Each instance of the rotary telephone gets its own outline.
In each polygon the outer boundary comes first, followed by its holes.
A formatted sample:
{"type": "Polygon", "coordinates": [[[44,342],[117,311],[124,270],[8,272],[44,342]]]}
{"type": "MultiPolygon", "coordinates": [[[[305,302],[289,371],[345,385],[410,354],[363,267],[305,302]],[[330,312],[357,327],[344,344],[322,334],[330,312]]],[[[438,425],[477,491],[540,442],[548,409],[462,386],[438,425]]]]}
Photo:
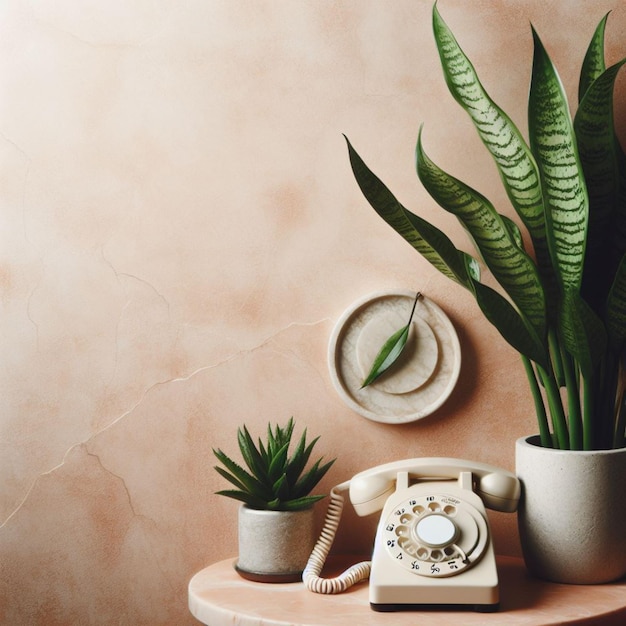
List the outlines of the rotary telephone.
{"type": "Polygon", "coordinates": [[[371,608],[377,611],[391,611],[436,607],[472,608],[479,611],[496,611],[499,606],[498,576],[485,506],[498,511],[512,512],[516,510],[520,492],[520,483],[513,473],[485,464],[450,458],[418,458],[384,464],[357,474],[349,481],[333,488],[324,527],[303,573],[303,580],[307,588],[318,593],[339,593],[356,583],[369,577],[369,599],[371,608]],[[382,509],[371,560],[356,564],[335,578],[324,579],[320,575],[335,537],[343,506],[342,492],[347,491],[358,516],[366,516],[382,509]]]}

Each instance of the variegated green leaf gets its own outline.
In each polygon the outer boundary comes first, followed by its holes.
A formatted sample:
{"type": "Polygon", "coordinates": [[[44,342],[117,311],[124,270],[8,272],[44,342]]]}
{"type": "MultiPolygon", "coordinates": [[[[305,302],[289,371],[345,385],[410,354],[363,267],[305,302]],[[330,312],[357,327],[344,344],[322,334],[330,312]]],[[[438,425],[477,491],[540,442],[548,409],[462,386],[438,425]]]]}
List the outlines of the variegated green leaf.
{"type": "Polygon", "coordinates": [[[559,282],[563,288],[578,290],[581,286],[588,217],[588,200],[585,182],[579,158],[572,123],[565,94],[559,77],[538,35],[533,28],[534,49],[533,66],[529,102],[529,131],[531,148],[539,167],[545,204],[546,230],[549,246],[559,282]]]}
{"type": "Polygon", "coordinates": [[[616,77],[626,59],[622,60],[603,72],[590,87],[579,106],[575,117],[574,126],[581,162],[588,184],[588,190],[590,197],[590,205],[595,212],[610,212],[615,202],[617,187],[617,148],[615,141],[613,118],[613,94],[616,77]]]}
{"type": "Polygon", "coordinates": [[[602,310],[618,263],[624,251],[623,243],[615,226],[615,214],[618,209],[620,188],[618,144],[615,137],[613,118],[613,96],[615,80],[620,69],[626,61],[625,58],[600,74],[587,89],[576,114],[574,124],[581,162],[587,183],[589,198],[589,220],[585,264],[585,296],[596,311],[602,310]]]}
{"type": "Polygon", "coordinates": [[[577,289],[565,287],[562,304],[559,328],[562,341],[567,350],[577,361],[580,367],[583,377],[589,379],[600,361],[606,349],[607,341],[606,333],[603,323],[589,306],[581,297],[577,289]]]}
{"type": "Polygon", "coordinates": [[[508,226],[489,201],[478,192],[459,180],[449,175],[435,164],[423,150],[420,131],[416,152],[417,169],[420,180],[433,198],[447,211],[457,216],[469,232],[478,247],[485,262],[499,283],[509,295],[521,313],[530,323],[539,337],[546,336],[546,311],[543,287],[534,262],[518,245],[511,235],[508,226]]]}
{"type": "Polygon", "coordinates": [[[378,178],[371,172],[348,142],[351,164],[356,179],[367,200],[380,216],[420,252],[428,260],[443,273],[471,291],[476,297],[479,305],[484,314],[498,329],[503,336],[513,347],[532,360],[546,364],[546,355],[544,345],[531,325],[525,322],[510,303],[498,293],[478,282],[479,274],[476,261],[469,255],[458,250],[447,236],[430,224],[404,208],[378,178]]]}
{"type": "Polygon", "coordinates": [[[604,39],[607,20],[609,14],[607,13],[602,19],[598,25],[594,33],[586,52],[581,69],[579,84],[578,95],[579,103],[583,99],[589,86],[605,71],[604,44],[604,39]]]}
{"type": "Polygon", "coordinates": [[[385,185],[367,166],[346,138],[352,170],[362,192],[372,207],[378,214],[385,221],[444,275],[467,288],[470,280],[466,267],[464,256],[454,245],[445,234],[421,218],[413,214],[404,207],[400,203],[385,185]]]}
{"type": "Polygon", "coordinates": [[[522,318],[509,301],[490,287],[477,281],[473,281],[472,291],[481,310],[485,316],[496,328],[505,340],[517,351],[531,360],[545,367],[548,361],[546,346],[540,337],[538,337],[534,329],[522,318]]]}
{"type": "Polygon", "coordinates": [[[504,224],[508,230],[511,237],[518,247],[523,250],[525,249],[524,244],[523,237],[520,229],[518,225],[512,220],[507,216],[501,214],[500,216],[504,224]]]}
{"type": "Polygon", "coordinates": [[[510,118],[491,98],[483,87],[472,64],[465,54],[435,6],[433,10],[433,25],[435,38],[447,84],[452,95],[470,116],[482,140],[494,159],[506,190],[513,206],[531,235],[539,269],[545,283],[550,285],[552,270],[546,237],[542,195],[538,170],[531,152],[522,135],[510,118]]]}

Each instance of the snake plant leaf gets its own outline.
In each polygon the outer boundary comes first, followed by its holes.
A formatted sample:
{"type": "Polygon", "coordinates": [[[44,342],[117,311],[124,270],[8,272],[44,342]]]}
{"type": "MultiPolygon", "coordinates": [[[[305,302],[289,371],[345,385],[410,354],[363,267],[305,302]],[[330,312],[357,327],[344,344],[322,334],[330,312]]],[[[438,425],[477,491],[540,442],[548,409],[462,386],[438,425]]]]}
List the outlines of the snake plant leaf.
{"type": "Polygon", "coordinates": [[[515,243],[521,250],[525,250],[523,238],[521,231],[517,223],[512,220],[506,215],[500,214],[500,218],[501,218],[505,226],[508,230],[511,237],[515,243]]]}
{"type": "Polygon", "coordinates": [[[476,260],[469,255],[457,249],[446,235],[424,220],[404,208],[382,182],[372,173],[348,141],[350,159],[355,177],[364,195],[376,212],[430,262],[445,275],[468,289],[474,294],[481,309],[485,315],[512,346],[530,359],[545,365],[546,360],[544,344],[532,327],[523,320],[514,308],[504,297],[479,282],[480,276],[476,260]]]}
{"type": "Polygon", "coordinates": [[[373,362],[371,369],[369,373],[361,385],[361,389],[371,384],[376,380],[394,364],[402,353],[407,342],[410,331],[411,325],[418,299],[421,297],[421,293],[417,291],[413,304],[409,319],[407,324],[392,334],[385,342],[373,362]]]}
{"type": "Polygon", "coordinates": [[[607,21],[609,13],[607,13],[598,24],[586,52],[581,68],[579,83],[578,96],[579,102],[582,101],[589,87],[605,70],[604,45],[604,40],[607,21]]]}
{"type": "Polygon", "coordinates": [[[470,285],[474,281],[481,281],[481,275],[480,266],[476,259],[470,255],[466,253],[461,251],[461,255],[466,268],[466,272],[470,279],[470,285]]]}
{"type": "Polygon", "coordinates": [[[589,234],[586,247],[584,286],[586,298],[595,310],[601,313],[617,266],[626,248],[626,243],[619,228],[614,227],[621,217],[618,213],[626,211],[619,203],[620,185],[620,162],[619,145],[615,136],[613,117],[613,96],[615,81],[619,71],[626,62],[624,58],[600,74],[587,89],[575,116],[574,125],[581,162],[587,183],[589,198],[589,234]]]}
{"type": "Polygon", "coordinates": [[[416,151],[417,170],[419,178],[426,189],[442,208],[458,217],[464,226],[469,231],[483,258],[496,279],[515,303],[521,313],[535,329],[538,336],[543,337],[546,333],[546,306],[543,288],[536,266],[511,235],[509,227],[488,200],[478,192],[438,167],[427,155],[423,149],[420,130],[416,151]]]}
{"type": "Polygon", "coordinates": [[[626,255],[624,255],[618,267],[612,287],[611,287],[607,301],[607,312],[606,317],[607,329],[613,345],[613,350],[620,352],[626,339],[626,255]]]}
{"type": "Polygon", "coordinates": [[[607,337],[604,325],[600,319],[582,297],[577,289],[566,287],[564,292],[559,326],[559,330],[563,343],[571,355],[575,357],[579,365],[583,377],[588,379],[592,376],[606,349],[607,343],[607,337]]]}
{"type": "Polygon", "coordinates": [[[528,109],[530,145],[539,168],[544,197],[547,239],[558,281],[562,289],[579,289],[582,281],[583,265],[587,232],[588,212],[588,199],[585,181],[578,154],[573,127],[564,90],[560,78],[537,33],[533,28],[534,53],[528,109]]]}
{"type": "MultiPolygon", "coordinates": [[[[465,254],[458,250],[444,233],[421,218],[415,215],[402,206],[392,193],[364,162],[346,137],[352,171],[363,194],[377,214],[442,273],[452,280],[468,288],[471,279],[468,273],[468,265],[465,260],[465,254]]],[[[476,272],[475,266],[469,265],[476,272]]]]}
{"type": "MultiPolygon", "coordinates": [[[[453,250],[449,248],[449,244],[455,250],[459,260],[465,271],[458,283],[469,289],[472,280],[480,280],[481,276],[480,266],[477,260],[469,254],[461,250],[455,248],[451,241],[439,230],[424,219],[405,209],[405,214],[406,218],[416,233],[424,238],[425,242],[432,242],[435,249],[443,251],[447,256],[452,254],[453,250]]],[[[433,263],[436,268],[438,266],[433,263]]],[[[428,257],[424,255],[429,261],[428,257]]]]}
{"type": "Polygon", "coordinates": [[[477,281],[473,281],[472,290],[479,307],[485,316],[495,327],[504,339],[517,351],[532,361],[539,363],[542,367],[546,367],[548,360],[545,341],[537,335],[535,329],[523,319],[509,301],[492,288],[477,281]]]}
{"type": "Polygon", "coordinates": [[[624,341],[626,300],[623,256],[626,251],[626,159],[615,134],[613,115],[613,94],[616,77],[626,58],[606,69],[604,55],[604,37],[608,12],[599,23],[585,55],[579,83],[579,105],[574,121],[580,157],[588,187],[589,199],[589,232],[585,257],[584,296],[597,313],[604,316],[612,352],[619,352],[624,341]]]}
{"type": "Polygon", "coordinates": [[[574,121],[574,126],[581,161],[586,179],[593,181],[594,185],[588,184],[591,208],[595,212],[608,213],[614,205],[617,191],[618,150],[616,145],[613,118],[613,95],[615,82],[618,72],[626,62],[625,58],[604,71],[590,86],[579,106],[574,121]]]}
{"type": "MultiPolygon", "coordinates": [[[[553,273],[546,236],[542,193],[538,170],[531,151],[519,130],[509,117],[491,98],[482,85],[473,66],[435,6],[433,10],[433,30],[446,81],[451,94],[471,118],[482,141],[494,159],[508,197],[530,234],[537,259],[537,264],[547,290],[555,294],[553,273]]],[[[556,298],[552,297],[549,303],[555,303],[556,298]]],[[[551,306],[556,311],[556,303],[551,306]]]]}

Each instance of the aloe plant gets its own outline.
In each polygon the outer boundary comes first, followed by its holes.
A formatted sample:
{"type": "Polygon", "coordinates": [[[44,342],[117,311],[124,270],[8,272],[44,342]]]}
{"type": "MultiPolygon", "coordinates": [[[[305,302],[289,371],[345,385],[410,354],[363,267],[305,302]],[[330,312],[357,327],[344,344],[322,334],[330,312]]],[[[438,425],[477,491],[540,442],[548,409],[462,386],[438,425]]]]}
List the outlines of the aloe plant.
{"type": "Polygon", "coordinates": [[[613,92],[616,77],[626,58],[606,69],[604,57],[604,35],[608,14],[603,17],[591,38],[580,73],[578,107],[573,121],[561,80],[538,34],[532,29],[534,48],[528,107],[528,143],[509,116],[489,97],[475,70],[434,5],[433,10],[433,33],[449,91],[473,122],[482,142],[493,158],[510,202],[528,235],[525,239],[517,222],[499,213],[487,198],[434,163],[424,151],[421,127],[416,148],[417,176],[433,199],[462,222],[484,263],[500,286],[497,290],[481,282],[480,264],[474,257],[456,247],[444,233],[403,206],[361,158],[346,137],[351,165],[361,191],[377,213],[443,274],[472,292],[483,314],[521,356],[534,400],[542,446],[566,449],[601,449],[625,446],[624,387],[624,344],[626,329],[626,159],[615,133],[613,119],[613,92]],[[525,251],[524,241],[530,239],[532,252],[525,251]]]}
{"type": "Polygon", "coordinates": [[[266,510],[291,511],[306,509],[325,496],[310,494],[332,465],[336,459],[322,464],[323,457],[317,460],[309,469],[305,471],[313,449],[319,439],[319,436],[307,444],[307,432],[304,430],[292,455],[288,455],[294,429],[294,421],[291,417],[285,427],[275,425],[274,429],[268,423],[266,443],[259,438],[257,446],[245,425],[239,428],[237,434],[239,448],[247,470],[233,460],[220,449],[213,449],[214,454],[225,467],[215,466],[215,470],[237,488],[215,492],[218,494],[238,500],[255,509],[266,510]]]}

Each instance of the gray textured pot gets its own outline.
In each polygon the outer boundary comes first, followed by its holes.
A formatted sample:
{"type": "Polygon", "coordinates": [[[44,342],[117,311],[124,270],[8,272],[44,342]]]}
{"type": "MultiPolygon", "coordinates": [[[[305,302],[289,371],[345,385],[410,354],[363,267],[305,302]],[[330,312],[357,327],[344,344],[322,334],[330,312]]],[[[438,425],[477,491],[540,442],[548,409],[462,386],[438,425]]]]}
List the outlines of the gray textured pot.
{"type": "Polygon", "coordinates": [[[556,582],[576,584],[592,584],[610,582],[626,575],[626,499],[624,491],[626,482],[626,449],[581,452],[546,449],[539,446],[539,437],[519,438],[516,443],[516,472],[522,484],[522,495],[518,512],[519,531],[525,563],[529,571],[536,576],[556,582]]]}
{"type": "Polygon", "coordinates": [[[239,557],[235,568],[242,577],[259,582],[293,582],[301,580],[301,575],[316,541],[314,512],[313,508],[295,512],[256,510],[243,505],[239,507],[238,526],[239,557]]]}

